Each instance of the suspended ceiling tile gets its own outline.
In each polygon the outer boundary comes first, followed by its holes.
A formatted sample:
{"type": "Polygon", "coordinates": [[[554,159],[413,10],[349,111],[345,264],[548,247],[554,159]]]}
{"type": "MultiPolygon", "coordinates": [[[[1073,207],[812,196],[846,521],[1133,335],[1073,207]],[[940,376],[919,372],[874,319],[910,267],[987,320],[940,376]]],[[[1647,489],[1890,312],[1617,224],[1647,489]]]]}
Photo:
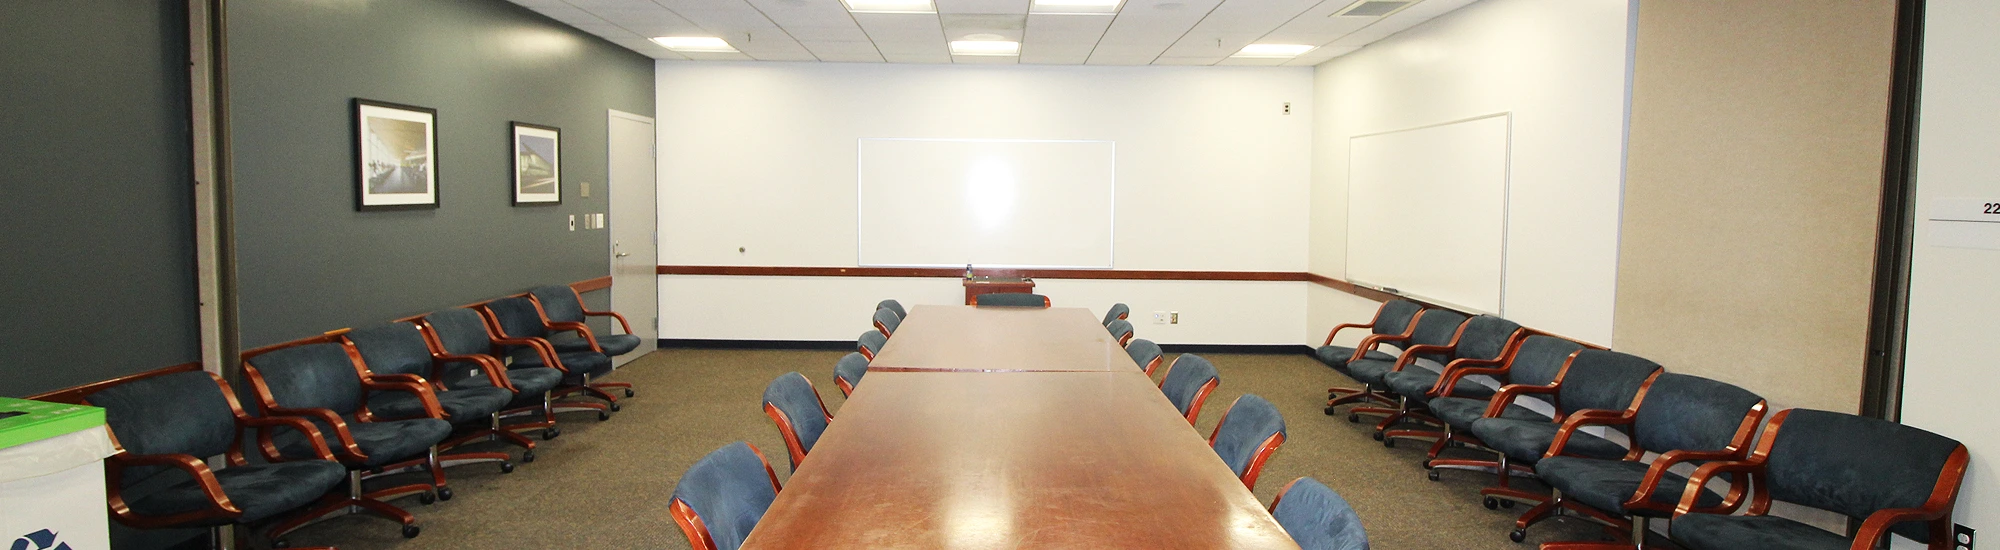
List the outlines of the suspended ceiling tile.
{"type": "Polygon", "coordinates": [[[1182,37],[1212,10],[1219,5],[1221,0],[1127,0],[1126,4],[1110,26],[1089,60],[1089,64],[1148,64],[1182,37]],[[1141,57],[1143,61],[1133,62],[1141,57]]]}
{"type": "Polygon", "coordinates": [[[937,17],[929,14],[887,14],[859,13],[853,15],[871,40],[878,42],[920,42],[934,40],[942,42],[944,38],[943,30],[937,17]]]}

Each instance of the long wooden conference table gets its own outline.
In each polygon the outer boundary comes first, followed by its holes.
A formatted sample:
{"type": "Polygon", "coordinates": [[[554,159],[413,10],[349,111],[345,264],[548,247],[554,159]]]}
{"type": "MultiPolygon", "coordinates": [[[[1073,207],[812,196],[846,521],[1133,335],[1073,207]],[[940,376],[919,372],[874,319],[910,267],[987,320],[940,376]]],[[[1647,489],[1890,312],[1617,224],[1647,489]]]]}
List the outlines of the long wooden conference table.
{"type": "Polygon", "coordinates": [[[869,371],[745,542],[748,548],[1294,548],[1298,547],[1090,313],[1082,308],[978,308],[967,306],[916,306],[872,363],[869,371]]]}

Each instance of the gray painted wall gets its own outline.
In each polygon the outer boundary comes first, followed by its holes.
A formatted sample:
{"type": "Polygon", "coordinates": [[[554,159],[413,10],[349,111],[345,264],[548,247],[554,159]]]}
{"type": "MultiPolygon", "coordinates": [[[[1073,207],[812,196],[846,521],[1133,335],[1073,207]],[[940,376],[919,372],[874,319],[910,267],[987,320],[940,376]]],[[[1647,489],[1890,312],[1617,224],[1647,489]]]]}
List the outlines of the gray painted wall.
{"type": "Polygon", "coordinates": [[[7,0],[0,7],[0,111],[0,229],[5,245],[0,275],[6,281],[0,297],[0,395],[17,397],[199,359],[193,256],[184,3],[171,0],[7,0]]]}
{"type": "Polygon", "coordinates": [[[654,104],[652,60],[500,0],[345,0],[338,2],[232,2],[228,5],[242,343],[250,348],[476,301],[544,284],[572,282],[607,275],[607,231],[566,229],[567,215],[605,212],[607,108],[651,116],[654,104]],[[355,212],[351,100],[356,97],[438,109],[437,170],[441,209],[355,212]],[[511,206],[510,120],[562,128],[563,202],[560,206],[511,206]],[[580,196],[580,182],[590,182],[591,197],[580,196]]]}

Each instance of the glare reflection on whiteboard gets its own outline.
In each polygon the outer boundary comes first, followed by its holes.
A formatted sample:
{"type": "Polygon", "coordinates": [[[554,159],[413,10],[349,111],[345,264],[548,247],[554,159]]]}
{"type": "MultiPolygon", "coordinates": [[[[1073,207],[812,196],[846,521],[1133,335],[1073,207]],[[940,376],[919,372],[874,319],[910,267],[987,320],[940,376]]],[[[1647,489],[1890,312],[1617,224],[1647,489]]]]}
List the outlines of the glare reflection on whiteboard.
{"type": "Polygon", "coordinates": [[[979,161],[969,168],[965,179],[967,207],[978,221],[981,229],[988,233],[1001,228],[1011,216],[1016,196],[1016,178],[1013,167],[997,159],[987,158],[979,161]]]}

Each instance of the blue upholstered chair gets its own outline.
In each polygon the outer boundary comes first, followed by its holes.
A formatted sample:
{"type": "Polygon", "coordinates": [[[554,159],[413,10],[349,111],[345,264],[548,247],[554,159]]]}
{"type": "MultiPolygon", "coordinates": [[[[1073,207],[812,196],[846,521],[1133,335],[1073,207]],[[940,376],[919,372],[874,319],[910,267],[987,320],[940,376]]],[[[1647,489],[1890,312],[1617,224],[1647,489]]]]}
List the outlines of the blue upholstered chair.
{"type": "Polygon", "coordinates": [[[1344,499],[1334,491],[1311,477],[1301,477],[1290,482],[1274,497],[1270,510],[1272,516],[1302,550],[1369,550],[1366,534],[1359,517],[1344,499]]]}
{"type": "Polygon", "coordinates": [[[413,320],[425,334],[436,368],[442,371],[440,382],[454,389],[494,386],[486,373],[499,368],[514,396],[500,415],[504,418],[535,414],[540,420],[504,424],[506,431],[542,429],[545,441],[559,436],[560,431],[555,422],[555,412],[577,410],[588,410],[602,414],[603,405],[585,402],[582,407],[557,406],[551,400],[551,392],[562,383],[564,373],[554,368],[537,365],[506,366],[497,354],[502,347],[481,313],[469,308],[455,308],[430,313],[413,320]]]}
{"type": "Polygon", "coordinates": [[[885,337],[893,336],[893,332],[899,327],[903,317],[897,315],[894,311],[884,308],[875,310],[873,314],[873,326],[885,337]]]}
{"type": "Polygon", "coordinates": [[[546,325],[554,328],[548,339],[559,352],[592,350],[614,357],[632,352],[642,344],[641,339],[631,331],[630,324],[624,316],[615,312],[600,312],[588,310],[574,288],[566,285],[551,285],[533,288],[527,295],[540,306],[546,325]],[[588,316],[612,316],[624,333],[596,335],[584,322],[588,316]]]}
{"type": "Polygon", "coordinates": [[[857,351],[862,354],[867,358],[871,360],[879,353],[887,341],[887,336],[877,330],[871,330],[861,334],[857,341],[857,351]]]}
{"type": "MultiPolygon", "coordinates": [[[[1619,411],[1627,409],[1641,393],[1661,372],[1661,367],[1650,360],[1619,352],[1586,349],[1575,354],[1551,386],[1539,387],[1514,385],[1503,388],[1489,405],[1489,413],[1523,395],[1534,394],[1552,395],[1557,413],[1555,420],[1511,418],[1491,414],[1473,422],[1469,431],[1494,452],[1498,462],[1498,485],[1481,490],[1489,509],[1497,507],[1500,500],[1541,504],[1549,499],[1548,495],[1509,487],[1510,465],[1532,466],[1547,454],[1562,431],[1561,419],[1576,412],[1590,410],[1619,411]]],[[[1586,458],[1617,459],[1628,454],[1627,446],[1578,430],[1567,434],[1563,449],[1565,454],[1586,458]]]]}
{"type": "Polygon", "coordinates": [[[669,510],[694,549],[734,550],[739,548],[776,498],[781,487],[769,463],[755,447],[743,442],[734,442],[706,455],[684,473],[674,488],[669,510]]]}
{"type": "MultiPolygon", "coordinates": [[[[351,471],[360,475],[350,475],[350,509],[371,512],[404,524],[404,536],[416,536],[414,516],[382,501],[416,493],[422,502],[451,498],[435,447],[453,431],[431,391],[423,385],[365,378],[358,351],[331,336],[322,337],[251,350],[243,353],[244,377],[251,382],[260,416],[296,416],[313,422],[322,433],[325,446],[351,471]],[[363,396],[375,391],[402,391],[418,395],[427,417],[399,420],[377,420],[364,406],[363,396]],[[428,470],[430,483],[412,483],[363,492],[361,486],[364,479],[415,470],[428,470]]],[[[295,430],[272,435],[273,442],[286,457],[312,456],[317,444],[295,430]]]]}
{"type": "MultiPolygon", "coordinates": [[[[537,307],[529,298],[512,297],[493,300],[478,306],[505,353],[513,359],[509,367],[552,367],[564,373],[562,383],[552,397],[580,394],[604,400],[608,411],[619,411],[617,397],[605,390],[623,387],[630,396],[629,384],[602,383],[595,380],[611,373],[614,367],[608,355],[592,350],[562,352],[554,349],[547,339],[551,331],[543,322],[537,307]]],[[[601,418],[608,418],[608,414],[600,414],[601,418]]]]}
{"type": "Polygon", "coordinates": [[[1892,531],[1938,550],[1953,549],[1952,514],[1969,457],[1966,447],[1951,439],[1906,425],[1852,415],[1805,409],[1792,409],[1776,413],[1763,432],[1756,450],[1746,460],[1704,464],[1691,475],[1691,485],[1702,486],[1718,475],[1732,475],[1732,483],[1749,485],[1748,506],[1743,515],[1726,515],[1743,505],[1741,485],[1734,486],[1718,513],[1697,513],[1701,494],[1683,493],[1670,526],[1672,540],[1688,550],[1878,548],[1892,531]],[[1775,500],[1836,512],[1862,522],[1854,536],[1831,532],[1785,518],[1766,515],[1775,500]]]}
{"type": "MultiPolygon", "coordinates": [[[[1384,385],[1400,401],[1394,410],[1365,407],[1357,408],[1354,412],[1364,414],[1387,412],[1388,416],[1378,424],[1376,438],[1391,447],[1395,438],[1434,440],[1443,436],[1441,432],[1426,430],[1387,430],[1408,417],[1435,424],[1437,420],[1425,413],[1431,390],[1449,369],[1499,365],[1505,352],[1522,330],[1519,324],[1496,316],[1478,315],[1462,323],[1450,343],[1442,347],[1419,346],[1406,351],[1405,356],[1418,357],[1435,353],[1444,355],[1442,367],[1434,370],[1429,365],[1401,360],[1383,376],[1384,385]]],[[[1498,382],[1488,376],[1460,377],[1450,393],[1472,397],[1491,397],[1497,390],[1498,382]]]]}
{"type": "Polygon", "coordinates": [[[1129,306],[1123,303],[1114,303],[1107,311],[1101,323],[1108,327],[1112,321],[1128,319],[1130,311],[1129,306]]]}
{"type": "MultiPolygon", "coordinates": [[[[1478,374],[1499,378],[1503,388],[1514,385],[1529,387],[1551,387],[1573,354],[1588,347],[1581,343],[1550,335],[1538,333],[1518,340],[1506,354],[1499,366],[1452,369],[1434,388],[1455,388],[1462,378],[1478,374]]],[[[1432,481],[1438,480],[1438,470],[1457,469],[1488,471],[1499,467],[1498,460],[1484,459],[1439,458],[1442,451],[1454,442],[1475,447],[1485,447],[1470,431],[1471,424],[1487,415],[1493,398],[1478,398],[1440,395],[1433,395],[1427,403],[1432,415],[1442,423],[1442,436],[1431,448],[1425,463],[1432,481]]],[[[1504,418],[1550,422],[1551,416],[1511,401],[1491,414],[1504,418]]],[[[1517,470],[1528,474],[1527,467],[1516,465],[1517,470]]]]}
{"type": "Polygon", "coordinates": [[[1158,344],[1146,339],[1134,339],[1125,346],[1126,352],[1147,376],[1151,376],[1158,367],[1162,364],[1164,357],[1162,348],[1158,344]]]}
{"type": "Polygon", "coordinates": [[[1191,425],[1195,423],[1203,403],[1219,384],[1219,377],[1214,366],[1204,358],[1194,354],[1182,354],[1170,365],[1159,386],[1169,401],[1181,412],[1191,425]]]}
{"type": "Polygon", "coordinates": [[[1286,431],[1283,417],[1273,404],[1254,394],[1244,394],[1231,404],[1209,438],[1209,444],[1247,487],[1253,490],[1264,463],[1286,441],[1286,431]]]}
{"type": "MultiPolygon", "coordinates": [[[[243,410],[228,383],[190,363],[88,389],[81,402],[105,409],[105,423],[120,451],[106,459],[106,483],[111,516],[134,528],[193,528],[272,523],[300,511],[342,486],[347,479],[346,468],[336,461],[315,427],[300,418],[251,416],[243,410]],[[263,463],[249,463],[243,445],[254,430],[259,436],[283,429],[296,430],[309,434],[303,439],[313,443],[311,456],[283,457],[262,437],[254,439],[263,463]],[[203,459],[222,454],[228,467],[213,470],[203,459]],[[127,489],[139,485],[158,489],[128,496],[127,489]]],[[[282,537],[288,530],[270,529],[263,534],[270,539],[282,537]]]]}
{"type": "Polygon", "coordinates": [[[836,385],[842,392],[844,397],[851,396],[854,391],[866,373],[870,360],[860,352],[851,352],[842,357],[836,364],[834,371],[836,385]]]}
{"type": "Polygon", "coordinates": [[[1122,346],[1127,345],[1134,336],[1133,326],[1128,321],[1122,320],[1113,320],[1106,328],[1118,343],[1122,346]]]}
{"type": "Polygon", "coordinates": [[[1051,304],[1047,297],[1039,294],[1017,293],[988,293],[974,296],[976,306],[1031,307],[1049,308],[1051,304]]]}
{"type": "Polygon", "coordinates": [[[798,372],[788,372],[769,383],[763,395],[763,409],[776,425],[787,446],[792,466],[795,471],[832,420],[816,390],[808,379],[798,372]]]}
{"type": "Polygon", "coordinates": [[[877,309],[887,309],[892,311],[900,318],[908,317],[908,313],[902,304],[896,300],[892,299],[886,299],[878,302],[877,309]]]}
{"type": "MultiPolygon", "coordinates": [[[[1559,512],[1582,516],[1609,525],[1629,525],[1631,543],[1623,548],[1643,548],[1650,518],[1669,518],[1687,488],[1687,478],[1668,470],[1675,465],[1746,459],[1755,431],[1765,415],[1766,401],[1757,395],[1729,384],[1689,375],[1662,373],[1625,411],[1580,411],[1567,417],[1556,441],[1535,466],[1538,477],[1556,491],[1556,499],[1527,511],[1518,519],[1512,539],[1522,541],[1528,527],[1559,512]],[[1633,446],[1626,456],[1614,460],[1566,455],[1566,436],[1585,426],[1623,426],[1631,435],[1633,446]],[[1642,459],[1651,452],[1660,455],[1649,462],[1642,459]]],[[[1723,496],[1701,487],[1697,511],[1716,513],[1723,496]]],[[[1606,548],[1602,543],[1545,543],[1543,550],[1584,550],[1606,548]]]]}
{"type": "MultiPolygon", "coordinates": [[[[1385,343],[1396,345],[1406,351],[1395,358],[1387,359],[1364,357],[1346,362],[1345,374],[1364,385],[1359,392],[1331,400],[1329,406],[1370,401],[1394,404],[1393,396],[1384,392],[1387,388],[1384,375],[1407,365],[1416,364],[1423,368],[1441,370],[1449,355],[1440,351],[1448,346],[1468,317],[1449,310],[1432,308],[1419,312],[1408,335],[1372,335],[1373,345],[1363,349],[1368,350],[1385,343]],[[1415,352],[1409,350],[1420,346],[1425,347],[1425,351],[1415,352]]],[[[1359,414],[1388,414],[1394,411],[1376,408],[1352,410],[1347,418],[1351,422],[1359,422],[1359,414]]]]}
{"type": "MultiPolygon", "coordinates": [[[[1321,347],[1317,348],[1314,354],[1316,359],[1343,375],[1353,378],[1347,369],[1347,364],[1351,361],[1364,358],[1393,361],[1396,357],[1380,350],[1379,346],[1386,344],[1399,349],[1401,340],[1385,341],[1381,337],[1406,337],[1414,326],[1414,318],[1424,308],[1417,303],[1405,300],[1391,300],[1383,304],[1368,324],[1341,324],[1332,329],[1321,347]],[[1342,330],[1352,328],[1370,329],[1370,334],[1353,347],[1332,345],[1335,338],[1342,330]]],[[[1328,389],[1329,404],[1325,410],[1328,415],[1335,415],[1335,400],[1349,396],[1362,396],[1342,403],[1370,398],[1364,389],[1334,387],[1328,389]]]]}
{"type": "MultiPolygon", "coordinates": [[[[427,339],[417,325],[405,322],[391,322],[351,330],[340,335],[359,352],[369,378],[377,380],[403,382],[428,386],[444,412],[444,418],[454,426],[458,436],[437,445],[440,452],[480,441],[502,441],[525,449],[522,461],[533,461],[534,442],[511,432],[500,431],[500,412],[515,398],[515,392],[497,365],[477,365],[468,373],[448,373],[433,359],[427,339]],[[470,385],[455,389],[441,382],[450,374],[486,377],[487,385],[470,385]]],[[[366,406],[372,415],[383,420],[427,417],[423,402],[414,394],[401,391],[376,391],[366,397],[366,406]]],[[[453,465],[499,462],[504,473],[514,470],[510,455],[503,452],[463,452],[440,458],[453,465]]]]}

